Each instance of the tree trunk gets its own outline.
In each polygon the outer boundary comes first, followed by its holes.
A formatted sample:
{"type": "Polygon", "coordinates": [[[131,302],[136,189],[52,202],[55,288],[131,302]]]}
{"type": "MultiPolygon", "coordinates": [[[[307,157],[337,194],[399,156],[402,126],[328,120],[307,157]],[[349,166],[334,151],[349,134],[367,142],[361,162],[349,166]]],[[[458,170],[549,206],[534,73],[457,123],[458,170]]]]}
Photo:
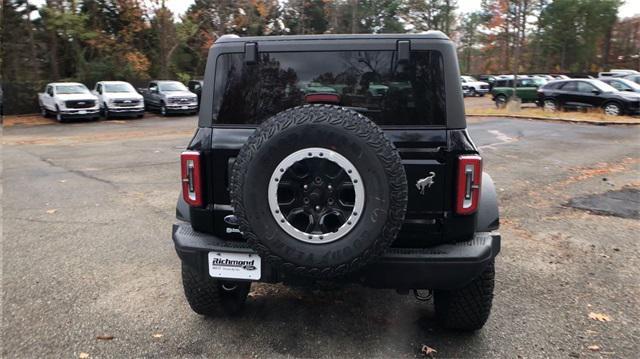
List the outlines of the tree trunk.
{"type": "MultiPolygon", "coordinates": [[[[35,45],[35,41],[33,31],[33,24],[31,19],[31,15],[30,11],[27,15],[27,32],[29,41],[30,55],[30,64],[31,70],[30,75],[32,79],[39,79],[39,69],[36,49],[35,45]]],[[[28,0],[25,0],[25,4],[28,10],[30,5],[28,0]]]]}
{"type": "Polygon", "coordinates": [[[353,0],[351,2],[352,4],[351,9],[352,7],[351,29],[351,33],[356,35],[357,31],[357,10],[358,0],[353,0]]]}
{"type": "MultiPolygon", "coordinates": [[[[59,54],[58,39],[57,32],[47,26],[46,25],[49,40],[48,45],[50,57],[51,76],[54,81],[60,79],[59,54]]],[[[56,11],[60,11],[57,1],[51,0],[47,0],[47,7],[56,11]]]]}

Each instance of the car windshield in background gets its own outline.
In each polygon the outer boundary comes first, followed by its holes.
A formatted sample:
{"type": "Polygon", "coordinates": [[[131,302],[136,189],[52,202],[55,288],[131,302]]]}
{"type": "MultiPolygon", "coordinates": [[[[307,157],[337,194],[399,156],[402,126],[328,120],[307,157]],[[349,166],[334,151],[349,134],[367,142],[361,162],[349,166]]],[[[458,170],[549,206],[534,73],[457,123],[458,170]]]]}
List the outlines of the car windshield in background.
{"type": "Polygon", "coordinates": [[[134,91],[133,87],[127,84],[104,84],[104,92],[109,93],[125,93],[134,92],[134,91]]]}
{"type": "Polygon", "coordinates": [[[593,81],[592,84],[597,87],[600,91],[605,92],[614,92],[618,91],[617,89],[610,85],[601,81],[593,81]]]}
{"type": "Polygon", "coordinates": [[[90,92],[88,90],[85,86],[81,85],[57,85],[56,88],[56,93],[59,94],[82,94],[90,92]]]}
{"type": "Polygon", "coordinates": [[[477,81],[474,77],[470,76],[461,76],[461,78],[468,82],[475,82],[477,81]]]}
{"type": "Polygon", "coordinates": [[[168,82],[164,83],[160,83],[159,86],[159,90],[165,92],[188,91],[188,89],[181,83],[177,82],[168,82]]]}
{"type": "Polygon", "coordinates": [[[445,92],[442,55],[436,51],[414,51],[408,64],[397,64],[395,51],[337,51],[333,52],[295,52],[261,53],[258,65],[245,65],[243,54],[224,54],[217,59],[214,102],[214,123],[233,124],[257,124],[283,110],[312,102],[319,97],[330,103],[351,108],[362,113],[380,125],[445,125],[445,92]]]}

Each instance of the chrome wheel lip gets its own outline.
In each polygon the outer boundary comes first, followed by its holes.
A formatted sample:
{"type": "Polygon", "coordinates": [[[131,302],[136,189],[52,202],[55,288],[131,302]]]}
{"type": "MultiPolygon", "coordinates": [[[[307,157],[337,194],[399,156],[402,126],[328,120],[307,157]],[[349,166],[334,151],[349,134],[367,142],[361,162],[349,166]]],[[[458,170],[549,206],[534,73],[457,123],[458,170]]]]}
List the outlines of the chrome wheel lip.
{"type": "Polygon", "coordinates": [[[347,158],[336,152],[327,148],[315,147],[310,147],[299,150],[289,155],[282,160],[274,170],[269,182],[268,191],[268,201],[271,214],[276,222],[287,234],[300,241],[312,244],[324,244],[333,242],[343,237],[354,228],[362,216],[362,212],[365,202],[365,192],[363,180],[357,169],[347,158]],[[353,185],[355,196],[353,209],[348,219],[334,232],[324,233],[320,234],[314,233],[306,233],[294,227],[286,218],[280,209],[277,196],[279,180],[286,171],[294,164],[302,160],[311,158],[317,158],[332,161],[343,169],[349,177],[353,185]]]}
{"type": "Polygon", "coordinates": [[[616,116],[620,114],[620,107],[614,104],[608,104],[610,105],[606,105],[604,109],[605,114],[609,115],[613,115],[616,116]]]}

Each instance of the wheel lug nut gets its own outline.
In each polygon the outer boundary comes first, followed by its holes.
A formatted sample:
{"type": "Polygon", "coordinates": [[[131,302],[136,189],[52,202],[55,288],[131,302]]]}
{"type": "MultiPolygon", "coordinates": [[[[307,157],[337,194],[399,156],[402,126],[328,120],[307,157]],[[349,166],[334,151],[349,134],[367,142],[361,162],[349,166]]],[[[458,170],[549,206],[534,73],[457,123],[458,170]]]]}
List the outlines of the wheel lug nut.
{"type": "Polygon", "coordinates": [[[319,211],[320,210],[320,206],[318,205],[315,206],[316,211],[319,211]]]}
{"type": "Polygon", "coordinates": [[[309,198],[305,197],[304,199],[303,197],[303,201],[306,205],[307,204],[310,202],[309,198]]]}
{"type": "Polygon", "coordinates": [[[327,189],[331,191],[332,189],[332,185],[329,184],[327,187],[327,189]]]}
{"type": "Polygon", "coordinates": [[[303,187],[304,190],[308,190],[308,185],[305,184],[303,187]]]}

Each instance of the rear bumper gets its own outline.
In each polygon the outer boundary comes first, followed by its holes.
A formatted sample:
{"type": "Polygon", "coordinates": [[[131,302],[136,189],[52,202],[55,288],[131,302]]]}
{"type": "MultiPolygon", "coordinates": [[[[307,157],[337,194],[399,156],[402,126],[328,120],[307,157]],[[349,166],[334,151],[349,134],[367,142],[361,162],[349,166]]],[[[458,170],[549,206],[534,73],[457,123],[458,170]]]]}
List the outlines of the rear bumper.
{"type": "MultiPolygon", "coordinates": [[[[466,242],[441,245],[424,249],[390,248],[379,259],[360,270],[334,280],[344,282],[359,283],[369,287],[396,289],[453,289],[462,287],[481,274],[489,263],[496,257],[500,250],[501,236],[497,233],[482,232],[475,234],[474,238],[466,242]]],[[[204,276],[208,276],[208,252],[213,251],[243,253],[256,253],[245,242],[225,241],[215,236],[194,231],[189,223],[182,223],[173,225],[173,239],[178,256],[184,263],[201,272],[204,276]]],[[[282,282],[300,282],[309,281],[280,271],[263,261],[261,282],[275,283],[282,282]]]]}

